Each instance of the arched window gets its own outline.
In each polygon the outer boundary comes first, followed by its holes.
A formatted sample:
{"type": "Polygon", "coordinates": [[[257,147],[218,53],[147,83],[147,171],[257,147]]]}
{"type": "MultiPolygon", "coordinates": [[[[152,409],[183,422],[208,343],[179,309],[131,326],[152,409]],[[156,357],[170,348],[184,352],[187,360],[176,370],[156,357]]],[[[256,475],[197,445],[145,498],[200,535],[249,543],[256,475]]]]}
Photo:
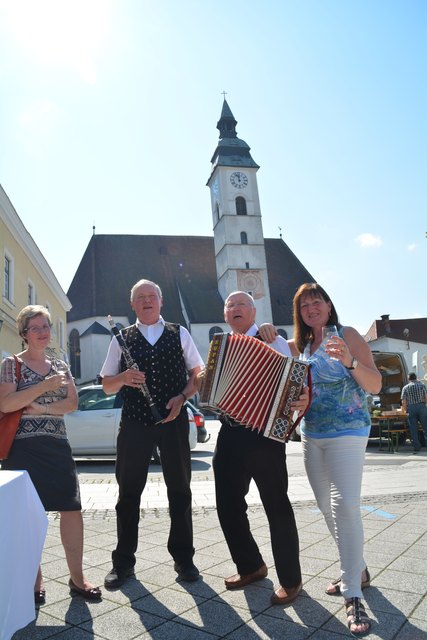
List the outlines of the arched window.
{"type": "Polygon", "coordinates": [[[241,244],[247,245],[248,244],[247,233],[243,231],[240,235],[241,239],[241,244]]]}
{"type": "Polygon", "coordinates": [[[247,215],[247,212],[246,201],[242,196],[238,196],[235,201],[236,205],[236,214],[239,215],[247,215]]]}
{"type": "Polygon", "coordinates": [[[212,339],[214,334],[219,333],[224,333],[222,329],[221,328],[217,326],[213,326],[209,331],[209,341],[210,343],[212,339]]]}
{"type": "Polygon", "coordinates": [[[81,358],[80,341],[80,337],[79,333],[77,329],[73,329],[70,333],[69,340],[69,350],[70,366],[73,377],[77,379],[81,378],[81,358]]]}
{"type": "Polygon", "coordinates": [[[215,225],[219,220],[220,216],[219,204],[217,201],[215,205],[214,220],[215,225]]]}

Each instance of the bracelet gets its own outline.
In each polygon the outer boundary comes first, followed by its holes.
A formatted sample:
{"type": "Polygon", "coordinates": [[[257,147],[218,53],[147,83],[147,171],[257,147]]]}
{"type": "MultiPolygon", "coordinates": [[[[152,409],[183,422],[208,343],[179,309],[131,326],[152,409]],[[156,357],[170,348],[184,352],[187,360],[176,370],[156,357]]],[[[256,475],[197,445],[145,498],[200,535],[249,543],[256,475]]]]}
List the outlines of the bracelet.
{"type": "Polygon", "coordinates": [[[187,400],[187,399],[184,393],[182,392],[180,392],[179,395],[180,395],[184,398],[184,402],[188,401],[187,400]]]}

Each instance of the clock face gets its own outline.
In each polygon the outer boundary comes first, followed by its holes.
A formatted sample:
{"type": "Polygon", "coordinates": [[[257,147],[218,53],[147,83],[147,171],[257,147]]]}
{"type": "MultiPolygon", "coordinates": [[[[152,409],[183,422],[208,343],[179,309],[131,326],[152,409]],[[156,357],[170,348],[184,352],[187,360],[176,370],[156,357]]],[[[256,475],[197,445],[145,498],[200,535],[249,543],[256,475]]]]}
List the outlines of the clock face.
{"type": "Polygon", "coordinates": [[[242,172],[238,171],[231,173],[230,180],[231,184],[236,188],[237,188],[241,189],[246,187],[248,183],[248,177],[242,172]]]}

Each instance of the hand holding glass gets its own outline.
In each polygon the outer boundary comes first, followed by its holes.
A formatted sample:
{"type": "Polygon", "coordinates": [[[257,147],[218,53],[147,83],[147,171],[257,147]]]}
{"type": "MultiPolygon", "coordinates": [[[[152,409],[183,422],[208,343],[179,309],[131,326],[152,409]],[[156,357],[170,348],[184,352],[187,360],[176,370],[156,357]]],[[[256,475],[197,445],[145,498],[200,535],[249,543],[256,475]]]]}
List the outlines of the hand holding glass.
{"type": "MultiPolygon", "coordinates": [[[[322,341],[325,342],[325,346],[329,348],[332,347],[333,349],[336,345],[335,342],[331,341],[331,338],[335,337],[339,337],[338,331],[336,325],[329,325],[322,327],[322,341]]],[[[339,360],[339,359],[329,354],[327,355],[333,360],[339,360]]]]}

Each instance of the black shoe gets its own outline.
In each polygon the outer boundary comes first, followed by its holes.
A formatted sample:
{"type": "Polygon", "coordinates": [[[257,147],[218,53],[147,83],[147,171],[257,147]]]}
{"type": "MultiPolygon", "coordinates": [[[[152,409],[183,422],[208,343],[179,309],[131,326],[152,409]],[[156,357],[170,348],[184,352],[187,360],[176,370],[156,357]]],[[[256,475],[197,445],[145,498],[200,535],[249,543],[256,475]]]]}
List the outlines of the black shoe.
{"type": "Polygon", "coordinates": [[[70,593],[73,597],[78,594],[86,600],[91,601],[98,601],[102,599],[102,594],[101,590],[97,587],[88,588],[86,589],[78,587],[70,577],[69,581],[70,593]]]}
{"type": "Polygon", "coordinates": [[[120,587],[125,582],[127,578],[135,575],[133,566],[127,569],[122,569],[114,566],[105,578],[104,582],[104,586],[108,589],[114,589],[120,587]]]}
{"type": "Polygon", "coordinates": [[[192,561],[186,563],[182,563],[174,562],[174,569],[178,574],[179,579],[184,581],[191,582],[196,581],[199,577],[199,571],[192,561]]]}

